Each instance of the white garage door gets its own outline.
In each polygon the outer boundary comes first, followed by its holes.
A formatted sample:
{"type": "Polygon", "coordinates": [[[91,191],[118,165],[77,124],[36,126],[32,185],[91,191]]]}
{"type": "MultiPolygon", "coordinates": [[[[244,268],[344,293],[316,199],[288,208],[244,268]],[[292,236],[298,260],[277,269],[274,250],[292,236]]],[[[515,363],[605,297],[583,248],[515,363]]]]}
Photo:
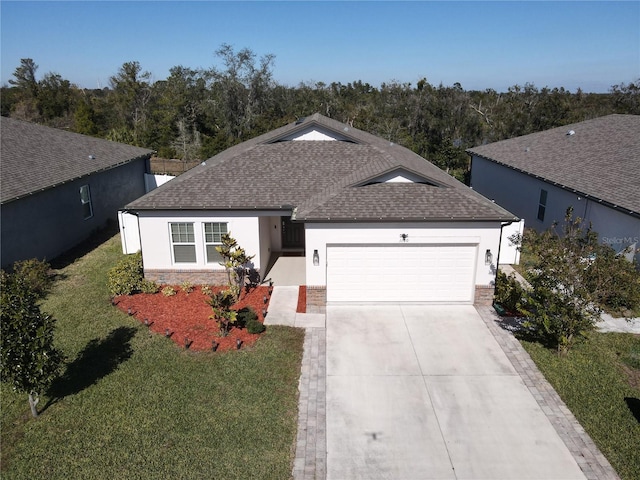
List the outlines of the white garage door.
{"type": "Polygon", "coordinates": [[[327,247],[327,303],[348,302],[473,302],[475,269],[477,247],[473,245],[344,245],[327,247]]]}

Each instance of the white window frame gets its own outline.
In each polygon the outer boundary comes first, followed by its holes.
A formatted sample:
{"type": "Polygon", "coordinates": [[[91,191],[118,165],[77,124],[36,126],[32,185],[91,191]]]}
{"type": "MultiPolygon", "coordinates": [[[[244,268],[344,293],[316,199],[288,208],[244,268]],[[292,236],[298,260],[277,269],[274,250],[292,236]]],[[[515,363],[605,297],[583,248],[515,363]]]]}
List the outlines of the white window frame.
{"type": "Polygon", "coordinates": [[[220,256],[214,260],[209,259],[208,247],[213,246],[214,248],[223,244],[221,238],[223,234],[229,234],[228,222],[203,222],[203,230],[204,246],[205,262],[208,264],[219,264],[224,259],[220,256]],[[224,225],[224,231],[220,231],[216,232],[215,229],[216,225],[217,227],[224,225]],[[212,225],[213,232],[207,232],[207,226],[212,225]],[[218,235],[220,236],[220,240],[218,241],[214,238],[218,235]],[[209,239],[209,235],[211,235],[211,239],[209,239]]]}
{"type": "Polygon", "coordinates": [[[193,264],[197,263],[196,244],[194,222],[169,222],[169,235],[171,246],[172,259],[174,264],[193,264]],[[193,261],[189,261],[177,260],[176,255],[176,247],[183,247],[186,246],[192,247],[193,257],[193,261]],[[182,224],[186,227],[184,232],[179,230],[182,224]],[[178,225],[178,232],[174,232],[173,226],[178,225]],[[178,239],[175,238],[174,235],[178,235],[178,239]],[[191,231],[189,233],[189,226],[191,231]]]}
{"type": "Polygon", "coordinates": [[[89,184],[81,186],[79,190],[80,198],[81,203],[83,211],[83,219],[87,220],[93,217],[93,212],[91,196],[90,188],[89,184]],[[86,209],[88,204],[88,215],[85,214],[86,209]]]}

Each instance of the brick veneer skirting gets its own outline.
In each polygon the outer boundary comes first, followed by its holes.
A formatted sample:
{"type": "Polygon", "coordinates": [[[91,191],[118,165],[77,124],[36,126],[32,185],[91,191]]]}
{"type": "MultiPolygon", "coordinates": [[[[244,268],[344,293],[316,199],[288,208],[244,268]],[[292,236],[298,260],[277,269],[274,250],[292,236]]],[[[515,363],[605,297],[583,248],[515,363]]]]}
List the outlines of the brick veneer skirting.
{"type": "Polygon", "coordinates": [[[222,270],[211,271],[195,270],[155,270],[145,269],[144,274],[145,278],[159,284],[170,285],[179,285],[185,282],[189,282],[195,285],[224,285],[228,283],[228,276],[226,271],[222,270]]]}
{"type": "Polygon", "coordinates": [[[326,304],[326,286],[307,286],[306,291],[306,301],[307,311],[310,311],[310,306],[311,307],[324,307],[326,304]]]}
{"type": "Polygon", "coordinates": [[[492,305],[493,303],[495,289],[493,285],[484,286],[482,285],[476,285],[475,290],[474,305],[492,305]]]}

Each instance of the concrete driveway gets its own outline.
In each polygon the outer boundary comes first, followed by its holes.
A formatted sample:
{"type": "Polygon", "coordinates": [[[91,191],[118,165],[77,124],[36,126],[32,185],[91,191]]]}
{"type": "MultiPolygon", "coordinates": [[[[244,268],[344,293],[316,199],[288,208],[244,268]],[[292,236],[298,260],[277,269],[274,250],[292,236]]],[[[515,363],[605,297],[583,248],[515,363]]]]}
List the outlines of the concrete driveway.
{"type": "Polygon", "coordinates": [[[473,306],[328,306],[326,315],[327,345],[326,421],[327,427],[327,478],[331,480],[362,479],[585,479],[580,468],[482,320],[473,306]]]}

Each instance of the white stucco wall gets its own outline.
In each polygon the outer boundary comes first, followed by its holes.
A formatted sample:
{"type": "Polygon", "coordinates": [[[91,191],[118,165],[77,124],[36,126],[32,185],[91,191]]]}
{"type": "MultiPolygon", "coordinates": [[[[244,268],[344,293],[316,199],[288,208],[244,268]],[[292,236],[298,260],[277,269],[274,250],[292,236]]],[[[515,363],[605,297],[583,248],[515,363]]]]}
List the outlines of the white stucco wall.
{"type": "Polygon", "coordinates": [[[142,250],[145,269],[158,269],[223,270],[222,266],[206,262],[206,256],[203,224],[207,222],[228,222],[228,231],[246,251],[248,255],[255,255],[253,261],[256,266],[261,265],[266,252],[260,248],[260,218],[249,212],[241,212],[230,214],[230,212],[183,212],[157,211],[150,212],[144,211],[139,213],[139,224],[142,250]],[[196,263],[174,263],[172,257],[172,248],[169,224],[176,222],[193,222],[196,250],[196,263]]]}
{"type": "Polygon", "coordinates": [[[306,249],[306,284],[312,286],[326,286],[326,269],[327,245],[336,244],[402,244],[400,234],[408,234],[408,244],[469,244],[478,245],[475,285],[491,285],[495,279],[495,270],[500,240],[500,222],[482,224],[478,223],[446,223],[384,224],[344,224],[310,223],[305,225],[306,249]],[[494,258],[493,265],[485,266],[485,253],[487,249],[491,250],[494,258]],[[313,265],[313,250],[318,250],[320,261],[318,266],[313,265]]]}
{"type": "MultiPolygon", "coordinates": [[[[473,189],[525,220],[527,226],[540,231],[548,229],[556,221],[561,229],[568,206],[574,207],[574,217],[579,217],[585,220],[585,225],[591,222],[593,230],[598,232],[601,241],[610,245],[617,251],[635,242],[640,246],[640,219],[631,216],[582,196],[528,175],[479,157],[472,156],[471,185],[473,189]],[[537,216],[541,188],[548,192],[544,221],[537,220],[537,216]]],[[[638,252],[635,257],[640,260],[638,252]]]]}
{"type": "Polygon", "coordinates": [[[312,126],[300,131],[296,132],[284,138],[284,140],[291,141],[330,141],[343,140],[346,138],[339,135],[332,131],[321,129],[317,127],[312,126]]]}

